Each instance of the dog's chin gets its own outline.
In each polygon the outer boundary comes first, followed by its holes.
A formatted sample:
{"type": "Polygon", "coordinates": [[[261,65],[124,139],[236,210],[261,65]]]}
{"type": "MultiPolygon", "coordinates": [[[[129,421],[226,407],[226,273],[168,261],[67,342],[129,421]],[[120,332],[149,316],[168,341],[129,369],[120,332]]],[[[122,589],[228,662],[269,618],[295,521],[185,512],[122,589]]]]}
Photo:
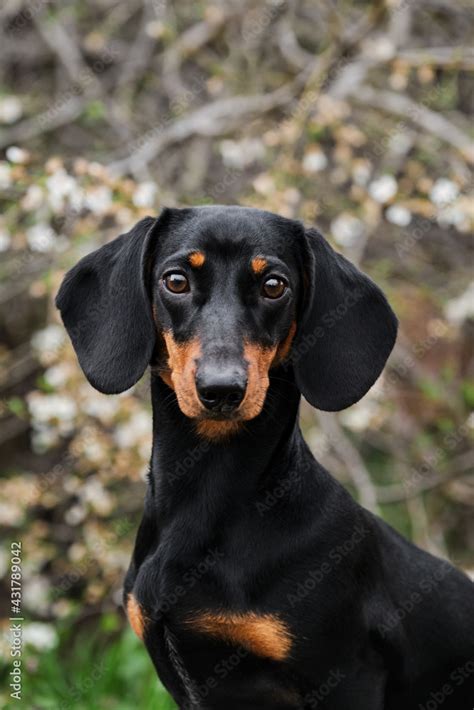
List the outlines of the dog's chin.
{"type": "Polygon", "coordinates": [[[201,414],[197,419],[199,421],[231,422],[242,422],[243,418],[238,410],[229,412],[214,412],[205,410],[201,414]]]}

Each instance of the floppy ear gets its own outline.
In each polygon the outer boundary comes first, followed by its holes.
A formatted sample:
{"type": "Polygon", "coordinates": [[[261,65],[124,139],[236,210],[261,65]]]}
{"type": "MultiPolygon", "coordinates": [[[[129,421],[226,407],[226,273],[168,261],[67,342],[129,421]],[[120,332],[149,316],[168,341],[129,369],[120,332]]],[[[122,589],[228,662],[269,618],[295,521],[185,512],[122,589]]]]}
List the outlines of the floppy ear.
{"type": "Polygon", "coordinates": [[[134,385],[142,375],[150,360],[154,346],[155,332],[150,303],[146,286],[146,256],[157,220],[146,216],[132,230],[84,257],[66,274],[56,299],[56,304],[61,313],[62,319],[74,346],[80,364],[90,383],[98,390],[106,394],[119,393],[134,385]]]}
{"type": "Polygon", "coordinates": [[[307,400],[316,408],[328,411],[339,411],[358,401],[368,390],[379,376],[395,342],[397,330],[397,320],[382,291],[365,275],[341,255],[335,252],[322,236],[315,230],[307,230],[305,235],[307,258],[309,262],[309,292],[294,344],[292,357],[297,385],[307,400]]]}

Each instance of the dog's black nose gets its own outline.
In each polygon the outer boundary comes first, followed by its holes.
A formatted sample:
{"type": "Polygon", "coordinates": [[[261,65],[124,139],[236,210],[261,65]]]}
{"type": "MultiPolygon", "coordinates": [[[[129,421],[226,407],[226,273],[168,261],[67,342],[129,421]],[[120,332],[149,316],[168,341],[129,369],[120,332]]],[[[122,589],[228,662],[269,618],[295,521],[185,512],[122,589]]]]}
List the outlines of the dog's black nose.
{"type": "Polygon", "coordinates": [[[201,402],[208,410],[225,414],[229,414],[236,410],[242,401],[244,397],[246,386],[246,379],[244,375],[234,370],[230,371],[223,370],[219,372],[206,373],[198,374],[196,378],[196,385],[198,394],[201,402]]]}

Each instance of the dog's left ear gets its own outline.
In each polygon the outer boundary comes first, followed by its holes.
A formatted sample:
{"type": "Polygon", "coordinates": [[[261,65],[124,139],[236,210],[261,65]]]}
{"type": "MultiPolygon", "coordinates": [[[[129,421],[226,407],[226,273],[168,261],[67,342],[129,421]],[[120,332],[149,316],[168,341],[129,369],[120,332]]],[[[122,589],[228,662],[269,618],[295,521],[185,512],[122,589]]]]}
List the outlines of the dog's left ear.
{"type": "Polygon", "coordinates": [[[138,381],[150,361],[155,341],[155,331],[146,284],[147,256],[157,220],[146,216],[132,230],[84,257],[66,275],[56,298],[56,303],[74,347],[81,366],[90,383],[98,390],[107,394],[118,393],[126,390],[138,381]]]}
{"type": "Polygon", "coordinates": [[[364,274],[340,254],[336,253],[317,230],[307,230],[304,236],[308,279],[308,290],[292,352],[296,381],[303,395],[316,408],[327,411],[339,411],[356,402],[369,390],[380,374],[395,342],[397,330],[397,320],[382,291],[364,274]]]}

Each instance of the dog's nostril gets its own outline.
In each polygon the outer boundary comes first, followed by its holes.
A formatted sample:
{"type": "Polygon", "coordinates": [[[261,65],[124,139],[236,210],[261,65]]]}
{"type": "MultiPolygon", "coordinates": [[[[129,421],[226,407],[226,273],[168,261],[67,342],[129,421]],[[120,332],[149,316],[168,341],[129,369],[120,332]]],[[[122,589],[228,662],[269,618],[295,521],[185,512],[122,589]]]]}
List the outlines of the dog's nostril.
{"type": "Polygon", "coordinates": [[[201,390],[200,395],[201,399],[207,401],[205,402],[211,403],[217,401],[219,398],[219,394],[216,390],[210,389],[206,389],[202,391],[201,390]]]}
{"type": "Polygon", "coordinates": [[[226,401],[231,404],[237,405],[241,402],[243,397],[243,393],[239,390],[240,391],[234,391],[229,393],[226,398],[226,401]]]}
{"type": "Polygon", "coordinates": [[[242,401],[244,396],[246,383],[242,385],[235,382],[230,383],[220,382],[213,385],[201,386],[197,386],[199,397],[202,403],[207,409],[227,413],[231,412],[237,408],[242,401]]]}

